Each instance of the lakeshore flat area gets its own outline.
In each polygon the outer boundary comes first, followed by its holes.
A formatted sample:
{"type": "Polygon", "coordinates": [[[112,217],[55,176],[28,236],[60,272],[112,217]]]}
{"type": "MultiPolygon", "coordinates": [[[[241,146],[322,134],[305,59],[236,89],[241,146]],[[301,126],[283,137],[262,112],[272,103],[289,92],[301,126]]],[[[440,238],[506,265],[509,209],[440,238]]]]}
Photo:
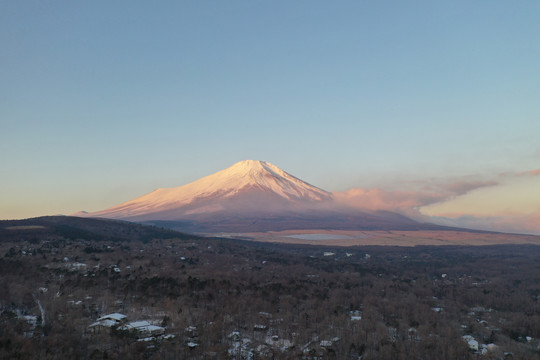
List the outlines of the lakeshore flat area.
{"type": "MultiPolygon", "coordinates": [[[[237,237],[257,241],[281,243],[334,246],[363,246],[367,245],[396,246],[448,245],[462,245],[479,246],[505,244],[529,244],[540,245],[540,236],[531,235],[468,231],[431,231],[427,230],[409,231],[360,231],[338,230],[289,230],[285,231],[276,231],[233,234],[237,237]]],[[[233,237],[232,233],[227,235],[233,237]]]]}

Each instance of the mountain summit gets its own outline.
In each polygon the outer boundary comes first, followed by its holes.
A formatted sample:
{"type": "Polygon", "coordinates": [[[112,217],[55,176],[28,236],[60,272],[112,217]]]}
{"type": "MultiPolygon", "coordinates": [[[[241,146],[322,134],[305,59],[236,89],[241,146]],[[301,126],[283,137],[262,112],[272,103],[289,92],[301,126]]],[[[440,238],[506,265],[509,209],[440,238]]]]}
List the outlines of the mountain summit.
{"type": "Polygon", "coordinates": [[[285,199],[295,201],[299,200],[306,201],[319,201],[331,199],[331,194],[307,183],[287,173],[269,162],[252,160],[246,160],[237,163],[226,169],[187,185],[176,189],[194,189],[204,196],[208,196],[208,194],[218,194],[225,197],[230,197],[247,190],[256,190],[274,193],[285,199]]]}

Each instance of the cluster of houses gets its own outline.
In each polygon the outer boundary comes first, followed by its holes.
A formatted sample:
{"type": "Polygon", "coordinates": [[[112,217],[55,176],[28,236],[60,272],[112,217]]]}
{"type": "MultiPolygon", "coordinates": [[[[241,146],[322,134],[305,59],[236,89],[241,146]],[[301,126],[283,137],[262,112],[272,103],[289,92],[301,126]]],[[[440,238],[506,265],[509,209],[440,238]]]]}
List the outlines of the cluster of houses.
{"type": "Polygon", "coordinates": [[[195,348],[199,346],[199,342],[198,331],[197,327],[193,326],[188,326],[185,330],[185,332],[186,346],[191,349],[195,348]]]}
{"type": "MultiPolygon", "coordinates": [[[[272,324],[279,323],[283,319],[274,319],[270,313],[263,312],[259,312],[260,322],[253,325],[252,332],[244,333],[237,330],[230,333],[227,337],[229,345],[228,354],[231,358],[252,359],[266,359],[275,358],[277,354],[287,352],[301,344],[295,344],[295,333],[291,334],[292,338],[285,338],[279,335],[277,330],[272,327],[272,324]]],[[[335,352],[335,346],[342,340],[338,337],[334,337],[330,339],[321,339],[317,336],[313,336],[315,337],[299,348],[301,352],[300,359],[317,359],[324,358],[330,353],[335,352]]],[[[351,321],[359,321],[363,318],[360,310],[349,311],[351,321]]]]}
{"type": "MultiPolygon", "coordinates": [[[[240,357],[245,359],[264,358],[271,358],[277,352],[286,352],[294,346],[293,340],[281,338],[271,326],[276,320],[272,319],[272,314],[260,312],[260,322],[253,325],[253,332],[248,336],[235,330],[228,336],[229,348],[228,352],[231,357],[240,357]]],[[[100,317],[93,323],[88,326],[88,334],[110,334],[113,330],[119,332],[125,332],[139,341],[151,341],[175,338],[172,334],[166,335],[166,328],[147,320],[128,321],[128,317],[120,313],[112,313],[100,317]]],[[[337,337],[329,340],[316,338],[301,347],[303,358],[315,358],[323,356],[327,353],[332,352],[334,345],[341,340],[337,337]]],[[[490,353],[500,352],[499,347],[493,343],[481,344],[471,335],[463,335],[463,340],[472,352],[479,355],[486,355],[490,353]]],[[[200,343],[198,329],[194,326],[189,326],[184,331],[184,338],[186,346],[191,349],[198,348],[200,343]]],[[[486,321],[477,316],[478,313],[488,313],[493,310],[478,307],[470,309],[469,315],[475,315],[478,321],[487,325],[486,321]]],[[[33,326],[25,336],[32,336],[37,320],[36,316],[18,316],[33,326]]],[[[353,310],[348,313],[351,322],[357,322],[362,320],[362,310],[353,310]]],[[[422,341],[415,328],[409,328],[408,333],[408,339],[412,341],[422,341]]],[[[391,339],[397,336],[397,329],[389,328],[389,334],[391,339]]],[[[435,307],[433,311],[440,313],[443,308],[435,307]]],[[[533,338],[526,336],[526,342],[531,342],[533,338]]],[[[504,353],[506,359],[509,353],[504,353]]],[[[468,328],[462,324],[463,329],[468,328]]]]}
{"type": "Polygon", "coordinates": [[[257,336],[258,340],[242,334],[236,330],[228,335],[229,344],[228,355],[232,358],[238,358],[252,360],[256,358],[260,358],[264,359],[269,358],[273,358],[274,354],[274,350],[280,350],[283,352],[293,345],[291,341],[284,339],[280,339],[279,336],[275,335],[267,337],[265,333],[261,336],[257,336]]]}
{"type": "Polygon", "coordinates": [[[23,336],[26,338],[32,338],[34,335],[34,333],[39,321],[38,317],[33,315],[26,315],[18,314],[18,319],[23,320],[27,325],[28,326],[24,329],[23,336]]]}
{"type": "MultiPolygon", "coordinates": [[[[489,352],[493,352],[497,350],[498,346],[492,343],[488,344],[483,344],[479,345],[479,342],[471,335],[465,335],[461,338],[468,344],[469,349],[473,352],[481,355],[485,355],[489,352]]],[[[510,353],[505,353],[505,355],[509,354],[510,353]]]]}
{"type": "Polygon", "coordinates": [[[170,338],[175,336],[173,335],[164,335],[166,328],[153,324],[146,320],[141,320],[128,322],[126,315],[119,313],[112,313],[100,317],[95,322],[88,326],[88,331],[93,334],[99,334],[105,331],[109,332],[113,329],[120,331],[124,331],[134,335],[139,341],[147,341],[154,340],[157,338],[170,338]]]}

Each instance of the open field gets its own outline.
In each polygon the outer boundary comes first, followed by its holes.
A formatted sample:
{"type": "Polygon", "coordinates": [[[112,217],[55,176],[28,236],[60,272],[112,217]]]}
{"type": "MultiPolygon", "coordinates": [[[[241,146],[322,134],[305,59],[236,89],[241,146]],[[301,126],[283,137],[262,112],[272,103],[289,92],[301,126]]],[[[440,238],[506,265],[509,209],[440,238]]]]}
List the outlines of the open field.
{"type": "Polygon", "coordinates": [[[45,229],[45,227],[40,225],[24,225],[20,226],[10,226],[4,228],[7,230],[30,230],[45,229]]]}
{"type": "Polygon", "coordinates": [[[237,234],[235,236],[256,241],[262,241],[280,243],[334,246],[353,246],[370,245],[393,246],[446,245],[461,245],[478,246],[504,244],[531,244],[540,245],[540,236],[482,232],[424,230],[412,231],[363,231],[329,230],[290,230],[288,231],[277,231],[237,234]]]}

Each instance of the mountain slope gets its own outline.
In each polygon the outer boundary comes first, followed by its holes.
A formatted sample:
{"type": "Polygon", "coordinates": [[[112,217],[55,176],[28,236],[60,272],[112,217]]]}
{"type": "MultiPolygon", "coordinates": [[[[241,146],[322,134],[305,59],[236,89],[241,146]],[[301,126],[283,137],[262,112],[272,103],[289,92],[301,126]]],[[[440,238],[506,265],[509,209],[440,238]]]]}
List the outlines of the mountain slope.
{"type": "Polygon", "coordinates": [[[274,165],[263,161],[246,160],[237,163],[226,169],[186,185],[175,188],[158,189],[148,194],[114,207],[93,213],[79,215],[120,219],[143,220],[175,220],[192,215],[214,213],[224,211],[232,211],[236,213],[271,212],[288,209],[308,207],[316,203],[328,202],[332,200],[331,194],[307,183],[285,172],[274,165]]]}

